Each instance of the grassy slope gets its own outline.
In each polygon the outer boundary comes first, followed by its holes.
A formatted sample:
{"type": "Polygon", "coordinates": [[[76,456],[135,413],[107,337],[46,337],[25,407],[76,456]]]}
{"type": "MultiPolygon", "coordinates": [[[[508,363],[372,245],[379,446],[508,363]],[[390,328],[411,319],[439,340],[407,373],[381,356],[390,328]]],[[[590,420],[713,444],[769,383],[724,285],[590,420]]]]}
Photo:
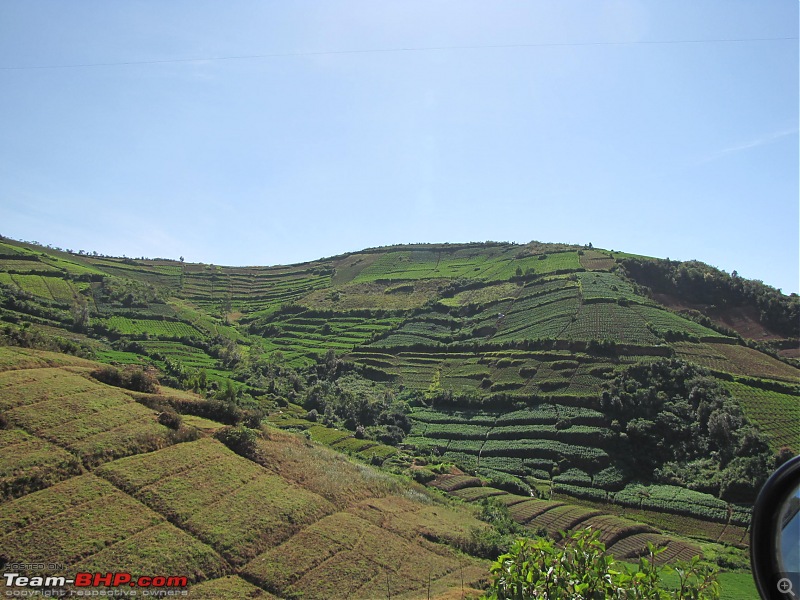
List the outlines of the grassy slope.
{"type": "MultiPolygon", "coordinates": [[[[200,597],[230,589],[231,594],[251,594],[254,584],[280,596],[302,588],[308,597],[373,597],[390,582],[395,596],[421,597],[430,577],[433,591],[442,593],[455,584],[454,573],[463,571],[469,583],[485,575],[487,565],[456,553],[447,546],[427,541],[432,538],[451,539],[468,535],[470,527],[482,527],[469,511],[449,507],[394,477],[346,460],[342,455],[276,429],[260,446],[266,468],[239,456],[209,437],[107,462],[100,467],[88,466],[83,474],[67,474],[62,482],[42,481],[44,488],[0,503],[3,555],[14,562],[61,562],[70,568],[104,572],[127,568],[139,574],[166,573],[184,575],[199,585],[200,597]],[[313,556],[314,570],[307,573],[299,561],[301,556],[313,556]],[[240,572],[251,584],[237,578],[214,579],[240,572]],[[276,559],[287,564],[280,572],[273,569],[276,559]]],[[[51,354],[28,350],[19,354],[20,362],[14,365],[7,350],[7,362],[20,368],[3,373],[14,377],[15,393],[0,394],[7,404],[30,406],[53,392],[74,391],[82,400],[71,405],[75,410],[120,391],[91,381],[64,368],[29,367],[32,358],[52,359],[51,354]]],[[[0,430],[0,468],[5,472],[18,468],[52,470],[56,461],[69,456],[82,470],[68,438],[60,438],[55,447],[34,431],[23,431],[27,423],[19,414],[7,412],[12,429],[0,430]],[[14,448],[20,444],[39,445],[52,452],[27,453],[24,465],[14,448]]],[[[204,418],[200,423],[205,430],[212,423],[204,418]]]]}

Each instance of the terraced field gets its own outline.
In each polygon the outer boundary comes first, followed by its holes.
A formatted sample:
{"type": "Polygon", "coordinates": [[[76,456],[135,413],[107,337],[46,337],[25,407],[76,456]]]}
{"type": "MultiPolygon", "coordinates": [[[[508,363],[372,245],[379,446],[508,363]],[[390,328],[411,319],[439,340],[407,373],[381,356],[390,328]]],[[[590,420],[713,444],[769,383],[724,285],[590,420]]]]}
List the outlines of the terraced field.
{"type": "MultiPolygon", "coordinates": [[[[64,413],[43,429],[47,417],[18,412],[41,401],[42,393],[66,405],[75,416],[100,413],[131,398],[126,393],[89,380],[80,367],[29,366],[37,351],[22,353],[15,369],[1,372],[4,415],[30,431],[18,428],[0,429],[0,481],[5,501],[0,501],[3,556],[15,562],[52,563],[73,570],[108,572],[123,566],[135,574],[173,573],[187,576],[193,597],[219,597],[220,590],[246,593],[252,597],[285,597],[301,590],[307,598],[347,597],[372,598],[388,589],[397,597],[419,597],[429,590],[437,594],[484,577],[488,564],[461,555],[448,546],[427,541],[426,535],[450,540],[467,537],[471,529],[485,527],[467,512],[450,509],[390,476],[348,461],[340,454],[299,437],[274,431],[260,442],[259,454],[266,467],[237,455],[211,437],[169,446],[151,452],[84,466],[65,434],[70,428],[77,438],[84,429],[71,420],[60,437],[50,433],[64,413]],[[22,486],[13,478],[23,471],[38,478],[39,491],[22,486]]],[[[207,428],[210,420],[186,419],[207,428]]],[[[42,353],[38,360],[46,362],[50,353],[42,353]]]]}
{"type": "Polygon", "coordinates": [[[366,264],[351,281],[357,282],[402,280],[470,278],[485,281],[503,281],[520,274],[541,274],[571,271],[581,269],[578,255],[576,251],[518,257],[519,251],[512,248],[494,247],[490,248],[476,247],[475,248],[404,251],[385,253],[365,260],[366,264]]]}
{"type": "MultiPolygon", "coordinates": [[[[557,537],[560,529],[590,526],[600,529],[609,548],[621,557],[634,558],[648,542],[669,546],[666,558],[686,557],[697,548],[667,535],[669,531],[737,545],[745,544],[749,509],[680,487],[648,484],[650,473],[637,478],[614,444],[622,425],[607,416],[602,391],[626,368],[674,356],[707,368],[728,387],[748,418],[765,433],[774,453],[784,446],[800,453],[800,372],[792,362],[762,353],[695,313],[701,324],[663,307],[629,276],[624,254],[566,245],[471,244],[380,248],[284,267],[225,267],[169,261],[78,255],[5,240],[0,247],[0,336],[9,343],[61,349],[109,362],[154,365],[180,386],[204,370],[206,394],[219,397],[229,388],[239,406],[269,411],[268,423],[300,435],[272,431],[273,441],[260,441],[258,464],[238,456],[209,437],[223,426],[204,415],[184,415],[181,434],[158,423],[158,415],[125,390],[102,385],[86,375],[92,363],[55,353],[0,347],[0,407],[8,426],[0,431],[0,492],[4,509],[38,494],[66,519],[56,500],[75,478],[97,491],[98,513],[112,520],[129,519],[129,543],[99,535],[97,545],[76,533],[75,562],[98,570],[129,553],[138,569],[160,564],[152,549],[163,542],[176,561],[191,565],[198,594],[213,597],[215,586],[236,593],[283,597],[303,591],[321,597],[340,592],[354,597],[420,595],[430,582],[441,589],[459,583],[462,557],[427,540],[469,535],[453,521],[437,529],[426,505],[405,505],[407,490],[326,458],[334,449],[362,460],[397,465],[452,463],[471,474],[459,479],[437,480],[437,486],[470,503],[490,498],[508,506],[517,521],[557,537]],[[321,409],[314,418],[304,406],[313,385],[330,392],[344,373],[381,390],[377,402],[408,404],[412,429],[398,448],[380,443],[321,409]],[[508,494],[527,485],[549,500],[508,494]],[[391,546],[390,561],[373,557],[383,541],[391,546]],[[187,550],[171,550],[169,535],[187,550]],[[332,482],[336,471],[351,487],[332,482]],[[323,467],[301,457],[312,454],[323,467]],[[492,483],[482,486],[473,472],[492,483]]],[[[366,388],[332,392],[362,402],[366,388]]],[[[32,544],[49,535],[34,526],[32,544]]]]}
{"type": "Polygon", "coordinates": [[[139,451],[143,447],[153,449],[168,443],[170,429],[158,423],[156,415],[122,390],[98,383],[88,377],[85,371],[71,372],[56,367],[5,371],[0,374],[0,406],[9,422],[24,430],[68,451],[87,466],[139,451]]]}
{"type": "Polygon", "coordinates": [[[745,413],[758,423],[761,430],[768,435],[775,449],[785,446],[789,448],[796,454],[800,453],[800,402],[797,395],[774,391],[733,382],[727,382],[726,385],[734,396],[740,401],[745,413]]]}
{"type": "Polygon", "coordinates": [[[517,522],[533,531],[545,530],[549,536],[558,539],[564,531],[589,527],[600,532],[600,539],[617,559],[632,559],[647,554],[647,544],[651,543],[658,547],[665,546],[666,550],[659,558],[659,562],[671,562],[675,560],[688,560],[702,552],[697,545],[663,534],[651,526],[609,514],[605,510],[566,504],[562,502],[528,498],[488,487],[481,486],[480,480],[460,475],[441,475],[430,484],[468,502],[478,502],[490,497],[492,502],[499,502],[508,506],[511,517],[517,522]]]}
{"type": "Polygon", "coordinates": [[[675,343],[676,351],[679,356],[713,370],[738,375],[780,380],[796,384],[800,375],[800,371],[794,367],[765,354],[744,346],[725,344],[707,344],[675,343]]]}

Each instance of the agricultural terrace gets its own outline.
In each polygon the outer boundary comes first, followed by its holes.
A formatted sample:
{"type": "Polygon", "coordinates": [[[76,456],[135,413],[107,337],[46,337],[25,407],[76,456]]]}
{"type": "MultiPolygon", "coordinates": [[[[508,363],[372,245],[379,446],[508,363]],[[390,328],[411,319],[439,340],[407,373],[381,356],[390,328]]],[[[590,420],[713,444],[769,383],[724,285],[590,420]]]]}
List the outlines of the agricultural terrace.
{"type": "Polygon", "coordinates": [[[155,341],[147,340],[139,343],[151,356],[160,356],[171,361],[180,363],[188,368],[201,369],[214,369],[217,364],[216,359],[210,356],[201,349],[175,342],[169,341],[155,341]]]}
{"type": "Polygon", "coordinates": [[[481,569],[486,567],[481,562],[458,555],[446,546],[428,542],[421,545],[418,536],[424,532],[429,536],[441,536],[446,539],[455,533],[447,527],[454,521],[448,509],[441,507],[423,509],[419,505],[404,498],[392,497],[360,503],[347,511],[328,516],[308,527],[283,544],[264,553],[247,565],[244,572],[250,580],[285,597],[301,592],[316,597],[374,598],[387,592],[393,595],[424,595],[429,587],[434,592],[458,585],[463,574],[465,581],[474,581],[482,576],[481,569]]]}
{"type": "Polygon", "coordinates": [[[96,382],[81,372],[72,372],[57,368],[39,368],[0,372],[0,408],[10,423],[67,451],[81,460],[87,466],[137,452],[150,450],[168,443],[170,430],[159,423],[154,412],[135,402],[131,396],[119,389],[96,382]]]}
{"type": "Polygon", "coordinates": [[[581,296],[584,302],[611,301],[617,301],[621,299],[641,304],[651,304],[650,300],[635,293],[632,285],[615,274],[600,272],[586,272],[576,274],[580,287],[581,296]]]}
{"type": "Polygon", "coordinates": [[[772,449],[777,450],[783,446],[790,448],[794,454],[800,453],[800,394],[790,394],[747,385],[736,382],[725,382],[726,386],[740,403],[747,417],[757,424],[760,430],[767,435],[771,442],[772,449]]]}
{"type": "Polygon", "coordinates": [[[204,308],[223,306],[228,312],[234,309],[246,313],[272,312],[284,304],[292,302],[313,291],[330,285],[330,268],[319,264],[310,263],[305,265],[294,267],[245,267],[239,268],[192,264],[184,267],[181,296],[204,308]]]}
{"type": "Polygon", "coordinates": [[[648,542],[658,547],[665,546],[666,550],[659,558],[659,562],[671,562],[677,560],[687,560],[702,553],[698,546],[663,534],[650,526],[610,514],[600,509],[526,497],[495,489],[482,487],[479,480],[457,475],[441,475],[430,484],[468,502],[479,502],[487,498],[494,502],[508,506],[512,519],[534,532],[545,530],[550,537],[560,539],[562,532],[588,527],[600,532],[601,540],[617,559],[632,559],[647,553],[648,542]]]}
{"type": "Polygon", "coordinates": [[[574,402],[586,402],[598,393],[602,384],[613,371],[614,364],[594,360],[589,356],[565,352],[543,352],[503,351],[476,353],[399,352],[395,354],[374,352],[361,348],[349,355],[352,360],[367,367],[378,379],[390,379],[397,384],[410,388],[433,393],[446,390],[461,394],[505,393],[526,397],[533,395],[572,397],[574,402]]]}
{"type": "MultiPolygon", "coordinates": [[[[517,411],[476,411],[421,408],[412,411],[413,426],[410,435],[403,441],[424,451],[435,450],[445,459],[477,472],[501,472],[515,477],[548,480],[559,473],[555,466],[568,464],[581,474],[581,478],[564,481],[593,487],[593,477],[597,476],[599,485],[606,483],[609,457],[602,446],[612,439],[602,414],[593,409],[555,403],[543,402],[517,411]]],[[[612,487],[621,481],[610,482],[612,487]]]]}
{"type": "Polygon", "coordinates": [[[51,301],[63,304],[71,303],[77,294],[88,287],[89,283],[70,281],[61,277],[59,272],[53,270],[53,275],[25,274],[0,272],[0,284],[8,285],[19,289],[26,293],[51,301]]]}
{"type": "Polygon", "coordinates": [[[314,355],[323,355],[331,348],[341,355],[368,341],[374,336],[388,331],[397,326],[401,319],[397,317],[361,317],[344,314],[327,315],[308,311],[304,312],[280,313],[254,326],[264,332],[268,350],[280,350],[290,361],[294,360],[301,364],[311,362],[314,355]]]}
{"type": "Polygon", "coordinates": [[[0,429],[0,500],[16,497],[47,486],[82,472],[82,465],[73,455],[46,441],[32,436],[20,429],[0,429]]]}
{"type": "Polygon", "coordinates": [[[64,366],[89,367],[96,366],[94,362],[70,355],[54,352],[16,347],[0,346],[0,371],[35,369],[46,367],[60,367],[64,366]]]}
{"type": "Polygon", "coordinates": [[[221,557],[210,548],[171,525],[161,516],[91,473],[66,480],[51,487],[0,505],[0,542],[6,555],[21,563],[56,563],[66,565],[73,574],[75,570],[111,572],[119,569],[120,564],[136,573],[154,573],[172,570],[187,575],[192,582],[225,574],[229,568],[221,557]]]}
{"type": "Polygon", "coordinates": [[[118,316],[114,316],[103,321],[107,328],[121,335],[137,336],[148,335],[155,337],[169,339],[192,338],[201,339],[205,336],[190,324],[177,321],[173,321],[143,318],[135,319],[118,316]]]}
{"type": "MultiPolygon", "coordinates": [[[[552,492],[574,499],[598,503],[615,503],[631,508],[682,515],[704,521],[714,521],[741,527],[749,523],[749,509],[725,502],[711,495],[673,486],[626,486],[630,476],[611,464],[606,450],[614,439],[610,430],[605,427],[605,417],[595,409],[554,403],[540,403],[524,409],[508,412],[479,411],[420,408],[412,412],[413,426],[410,434],[404,441],[424,452],[433,452],[465,469],[492,479],[498,472],[534,484],[551,479],[552,492]]],[[[473,478],[465,477],[463,483],[449,479],[446,491],[474,485],[473,478]]]]}
{"type": "Polygon", "coordinates": [[[751,348],[745,346],[726,344],[696,344],[685,342],[677,342],[673,344],[679,357],[718,372],[730,373],[736,375],[774,379],[795,383],[800,382],[800,370],[792,366],[751,348]]]}
{"type": "Polygon", "coordinates": [[[655,512],[662,512],[686,516],[701,520],[722,523],[729,523],[734,525],[748,527],[750,520],[750,511],[749,507],[730,504],[710,494],[699,492],[676,486],[664,485],[656,485],[644,486],[636,484],[628,484],[624,489],[609,495],[610,501],[623,506],[655,512]]]}
{"type": "Polygon", "coordinates": [[[241,565],[262,552],[281,543],[305,525],[313,522],[334,510],[333,506],[321,497],[289,483],[254,463],[233,453],[216,440],[206,438],[194,442],[175,445],[157,452],[116,461],[97,469],[97,473],[209,545],[234,565],[241,565]]]}
{"type": "Polygon", "coordinates": [[[615,266],[616,262],[613,253],[600,250],[591,249],[587,250],[583,250],[580,256],[580,264],[588,271],[609,271],[615,266]]]}
{"type": "Polygon", "coordinates": [[[373,254],[361,254],[348,265],[350,280],[357,282],[434,279],[453,279],[466,278],[484,281],[506,281],[517,275],[529,275],[576,271],[582,269],[577,251],[543,253],[537,256],[524,256],[519,247],[507,246],[483,247],[470,247],[397,250],[373,254]]]}
{"type": "Polygon", "coordinates": [[[90,264],[101,273],[124,279],[131,279],[161,288],[166,288],[173,291],[180,289],[182,277],[182,268],[179,263],[171,261],[153,261],[129,259],[85,257],[85,261],[90,264]]]}
{"type": "Polygon", "coordinates": [[[406,283],[383,283],[371,282],[346,284],[333,288],[324,288],[313,291],[296,302],[314,311],[328,311],[341,312],[371,310],[400,311],[419,308],[438,297],[443,283],[436,280],[420,280],[406,283]]]}
{"type": "Polygon", "coordinates": [[[368,439],[357,439],[351,431],[336,429],[318,424],[305,418],[307,411],[296,405],[291,405],[271,415],[267,419],[270,424],[280,429],[292,431],[303,430],[308,438],[330,447],[340,452],[354,456],[367,461],[378,460],[382,462],[397,453],[397,448],[368,439]]]}

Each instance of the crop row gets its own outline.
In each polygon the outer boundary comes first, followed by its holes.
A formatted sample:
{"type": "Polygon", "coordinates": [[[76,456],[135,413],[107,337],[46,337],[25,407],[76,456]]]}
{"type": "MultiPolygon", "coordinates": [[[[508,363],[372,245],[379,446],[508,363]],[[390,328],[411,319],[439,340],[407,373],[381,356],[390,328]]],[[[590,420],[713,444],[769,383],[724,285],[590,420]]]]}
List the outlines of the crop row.
{"type": "Polygon", "coordinates": [[[124,335],[138,335],[147,334],[159,337],[172,338],[183,338],[181,337],[195,338],[202,337],[199,331],[189,324],[181,322],[146,319],[132,319],[125,317],[115,316],[106,320],[105,322],[109,329],[116,331],[124,335]]]}
{"type": "Polygon", "coordinates": [[[751,377],[761,377],[786,381],[796,383],[800,377],[800,370],[754,349],[743,346],[731,344],[681,344],[677,346],[678,354],[692,361],[715,370],[751,377]]]}
{"type": "Polygon", "coordinates": [[[550,458],[556,460],[563,458],[573,461],[577,464],[583,464],[588,463],[601,465],[607,462],[609,457],[606,452],[599,448],[580,446],[552,440],[524,439],[520,440],[487,440],[482,449],[482,453],[487,456],[516,456],[525,458],[532,457],[550,458]]]}
{"type": "Polygon", "coordinates": [[[541,514],[528,523],[530,527],[545,528],[549,537],[559,539],[561,531],[570,531],[590,518],[602,515],[602,511],[576,506],[564,506],[562,507],[556,507],[541,514]]]}
{"type": "Polygon", "coordinates": [[[623,280],[615,274],[609,273],[604,273],[595,272],[591,273],[578,273],[577,277],[580,283],[582,296],[585,302],[600,299],[609,299],[616,300],[620,298],[640,302],[646,302],[646,299],[640,296],[635,293],[631,284],[623,280]]]}
{"type": "Polygon", "coordinates": [[[583,253],[580,257],[580,264],[589,271],[607,271],[615,267],[616,261],[610,253],[594,250],[583,250],[583,253]]]}
{"type": "Polygon", "coordinates": [[[711,495],[674,486],[652,486],[646,487],[631,485],[614,494],[612,498],[613,502],[627,506],[649,510],[687,515],[701,519],[722,522],[726,522],[731,514],[727,503],[711,495]]]}
{"type": "Polygon", "coordinates": [[[683,333],[703,338],[724,338],[726,336],[695,322],[681,317],[671,312],[650,306],[637,305],[632,307],[641,316],[657,331],[662,334],[671,331],[683,333]]]}

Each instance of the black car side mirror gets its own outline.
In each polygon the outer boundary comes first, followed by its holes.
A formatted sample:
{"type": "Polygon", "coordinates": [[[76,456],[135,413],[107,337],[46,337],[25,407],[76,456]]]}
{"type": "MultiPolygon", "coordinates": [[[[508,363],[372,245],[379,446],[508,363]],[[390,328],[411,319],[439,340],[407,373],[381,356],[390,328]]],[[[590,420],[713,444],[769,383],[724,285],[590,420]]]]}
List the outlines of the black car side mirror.
{"type": "Polygon", "coordinates": [[[763,600],[800,600],[800,455],[785,463],[772,474],[763,487],[754,505],[751,523],[750,552],[752,572],[758,590],[763,600]]]}

